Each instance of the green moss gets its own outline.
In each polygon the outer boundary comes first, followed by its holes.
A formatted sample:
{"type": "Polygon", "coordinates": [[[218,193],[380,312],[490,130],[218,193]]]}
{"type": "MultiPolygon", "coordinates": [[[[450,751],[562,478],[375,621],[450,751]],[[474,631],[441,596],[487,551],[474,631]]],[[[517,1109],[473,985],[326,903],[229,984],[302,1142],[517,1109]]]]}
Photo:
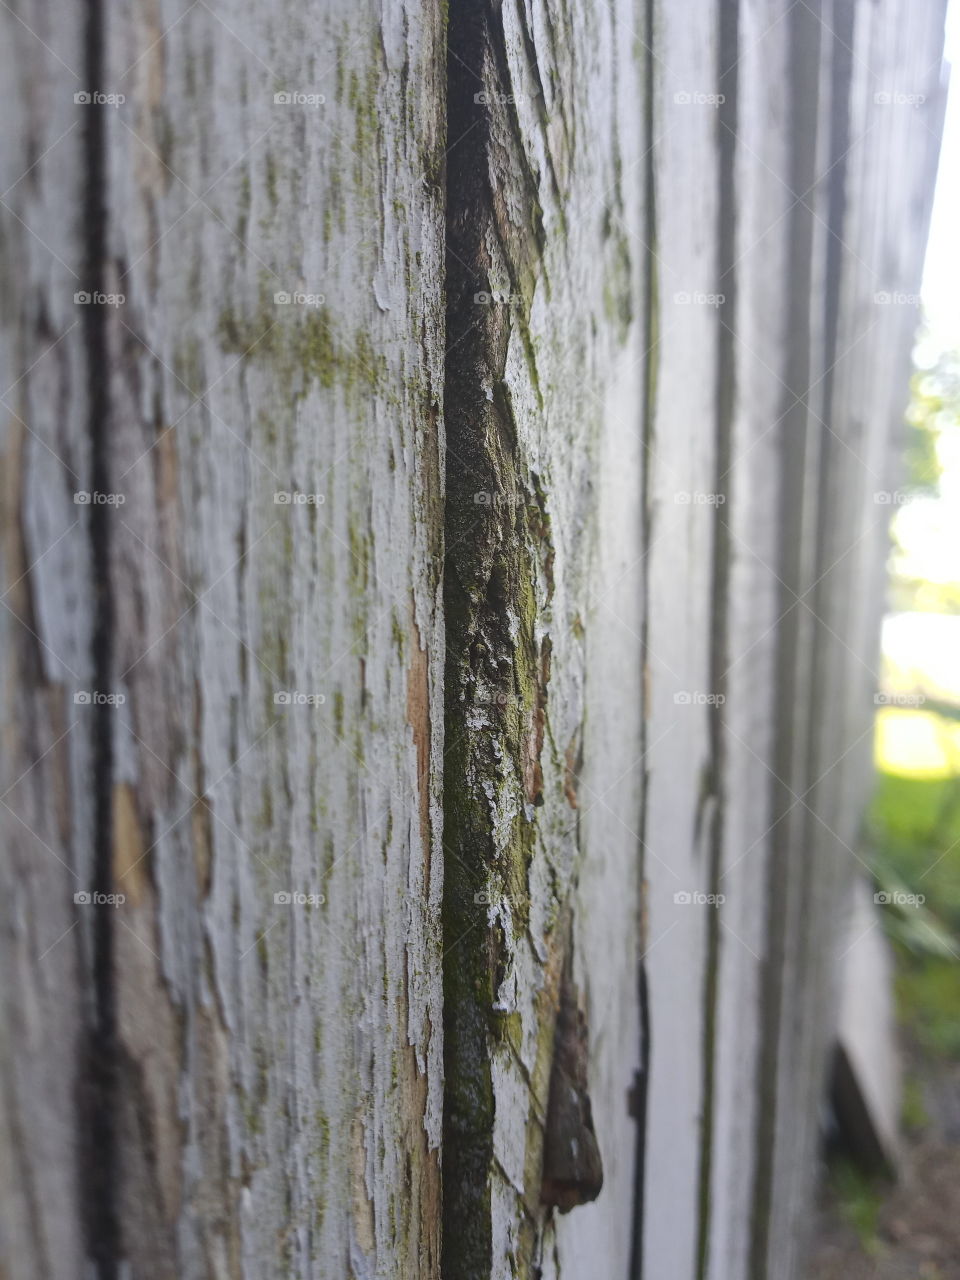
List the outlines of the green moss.
{"type": "Polygon", "coordinates": [[[633,307],[633,272],[628,243],[625,236],[620,232],[613,237],[612,245],[608,248],[603,290],[604,310],[607,319],[622,344],[626,342],[634,316],[633,307]]]}
{"type": "Polygon", "coordinates": [[[278,173],[275,160],[272,151],[268,151],[266,157],[266,186],[269,202],[275,210],[279,203],[278,182],[278,173]]]}
{"type": "Polygon", "coordinates": [[[399,658],[403,658],[405,647],[405,634],[398,617],[396,609],[391,610],[391,633],[394,648],[399,658]]]}
{"type": "Polygon", "coordinates": [[[249,172],[244,171],[240,177],[238,188],[236,204],[236,219],[234,231],[237,238],[241,243],[245,242],[252,198],[249,172]]]}
{"type": "Polygon", "coordinates": [[[292,403],[299,399],[312,383],[327,389],[341,387],[350,403],[356,404],[381,391],[387,372],[386,356],[375,349],[364,331],[343,335],[336,333],[330,314],[325,307],[313,308],[275,304],[270,285],[262,285],[258,308],[251,317],[241,316],[227,306],[218,317],[217,332],[221,348],[227,354],[243,356],[256,366],[267,366],[273,369],[278,385],[286,389],[292,403]]]}
{"type": "Polygon", "coordinates": [[[264,780],[261,786],[261,811],[257,821],[261,830],[266,831],[271,830],[273,825],[273,805],[272,792],[269,784],[264,780]]]}
{"type": "Polygon", "coordinates": [[[960,948],[960,859],[955,852],[960,846],[960,806],[955,805],[956,785],[954,780],[911,778],[882,772],[868,817],[875,872],[879,886],[924,896],[922,906],[884,912],[884,923],[895,944],[897,961],[896,992],[900,1019],[926,1054],[960,1062],[960,1026],[955,1015],[960,1003],[960,966],[955,958],[960,948]]]}
{"type": "Polygon", "coordinates": [[[173,354],[173,371],[175,376],[191,395],[198,398],[204,394],[205,382],[199,344],[190,343],[175,346],[173,354]]]}
{"type": "Polygon", "coordinates": [[[876,1255],[881,1248],[877,1233],[879,1212],[882,1202],[882,1193],[879,1184],[865,1175],[853,1164],[845,1160],[837,1160],[829,1171],[830,1190],[843,1220],[856,1231],[865,1254],[876,1255]]]}
{"type": "Polygon", "coordinates": [[[926,1107],[923,1090],[922,1081],[915,1075],[909,1072],[904,1081],[901,1115],[903,1125],[908,1134],[915,1136],[919,1135],[928,1127],[930,1120],[926,1107]]]}

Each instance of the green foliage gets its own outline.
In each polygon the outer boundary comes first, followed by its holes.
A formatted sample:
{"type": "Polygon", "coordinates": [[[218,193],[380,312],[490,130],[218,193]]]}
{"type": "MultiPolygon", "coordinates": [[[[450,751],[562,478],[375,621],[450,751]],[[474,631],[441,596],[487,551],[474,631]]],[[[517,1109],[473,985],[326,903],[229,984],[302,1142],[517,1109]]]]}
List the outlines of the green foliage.
{"type": "Polygon", "coordinates": [[[831,1198],[838,1208],[841,1218],[856,1231],[863,1251],[873,1256],[879,1252],[880,1246],[877,1232],[879,1211],[882,1203],[882,1190],[878,1182],[865,1174],[856,1165],[845,1159],[839,1158],[832,1162],[829,1171],[829,1186],[831,1198]]]}
{"type": "Polygon", "coordinates": [[[921,779],[881,773],[869,817],[869,825],[877,883],[886,892],[923,895],[923,903],[884,911],[884,921],[897,953],[896,997],[900,1019],[927,1053],[960,1061],[960,895],[960,806],[957,802],[959,779],[921,779]]]}
{"type": "Polygon", "coordinates": [[[931,1056],[960,1061],[960,1020],[956,1017],[960,1005],[960,965],[953,959],[911,956],[901,966],[896,979],[897,1008],[902,1021],[910,1026],[921,1048],[931,1056]]]}
{"type": "MultiPolygon", "coordinates": [[[[939,445],[944,433],[960,433],[960,351],[933,347],[931,337],[921,339],[917,367],[911,380],[911,401],[905,417],[903,459],[907,489],[916,497],[935,499],[939,497],[942,469],[939,445]]],[[[929,581],[904,573],[908,557],[902,555],[907,549],[898,539],[898,520],[891,524],[891,537],[895,552],[894,563],[904,562],[894,569],[890,587],[892,608],[897,611],[908,610],[960,613],[960,581],[929,581]]]]}
{"type": "MultiPolygon", "coordinates": [[[[960,935],[960,778],[915,778],[881,772],[867,822],[880,887],[924,895],[926,911],[944,925],[948,933],[960,935]]],[[[960,945],[953,948],[960,954],[960,945]]]]}
{"type": "Polygon", "coordinates": [[[902,1125],[910,1136],[920,1135],[927,1127],[930,1119],[926,1107],[921,1079],[913,1073],[908,1073],[904,1081],[901,1114],[902,1125]]]}
{"type": "Polygon", "coordinates": [[[943,430],[960,428],[960,351],[942,349],[931,364],[916,370],[911,381],[911,401],[906,417],[907,434],[905,456],[909,486],[918,492],[934,496],[937,492],[941,468],[937,457],[936,438],[943,430]]]}

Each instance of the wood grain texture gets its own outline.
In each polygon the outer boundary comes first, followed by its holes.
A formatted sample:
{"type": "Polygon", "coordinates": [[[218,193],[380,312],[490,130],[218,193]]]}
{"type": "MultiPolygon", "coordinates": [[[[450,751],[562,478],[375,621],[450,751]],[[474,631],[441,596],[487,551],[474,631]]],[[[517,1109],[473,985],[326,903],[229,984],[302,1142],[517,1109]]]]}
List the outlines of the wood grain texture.
{"type": "Polygon", "coordinates": [[[87,286],[87,246],[83,235],[85,121],[72,96],[85,89],[82,14],[65,6],[21,5],[17,21],[7,12],[1,55],[6,126],[0,156],[1,276],[0,411],[3,482],[1,631],[3,749],[0,767],[0,837],[3,847],[3,891],[0,895],[0,968],[4,974],[0,1058],[0,1269],[5,1275],[69,1280],[88,1244],[81,1190],[89,1147],[89,1096],[80,1094],[80,1065],[88,1055],[94,1018],[92,908],[74,904],[74,894],[92,890],[94,709],[73,695],[93,692],[94,569],[90,541],[90,507],[75,503],[74,495],[91,490],[85,309],[73,296],[87,286]]]}
{"type": "Polygon", "coordinates": [[[448,174],[447,551],[446,985],[445,1274],[463,1276],[576,1272],[601,1251],[614,1272],[625,1270],[630,1251],[634,1130],[626,1121],[626,1096],[639,1056],[636,986],[641,715],[639,661],[642,327],[635,301],[642,290],[642,135],[630,117],[642,95],[643,52],[632,36],[636,15],[629,3],[588,14],[551,5],[504,4],[452,11],[448,174]],[[541,1170],[560,971],[569,963],[590,1027],[589,1089],[608,1191],[558,1224],[540,1202],[541,1170]]]}
{"type": "Polygon", "coordinates": [[[61,334],[64,343],[15,390],[5,446],[12,460],[8,584],[66,535],[20,586],[19,631],[7,611],[9,722],[29,728],[9,758],[8,784],[48,751],[14,794],[24,867],[5,939],[29,985],[13,1001],[11,1028],[30,1011],[38,1026],[9,1067],[4,1123],[37,1127],[8,1146],[39,1167],[9,1173],[14,1275],[77,1275],[76,1162],[70,1112],[83,1010],[83,926],[38,964],[37,958],[84,915],[64,893],[91,855],[89,760],[83,723],[57,748],[75,718],[71,690],[90,687],[90,563],[72,490],[87,487],[82,363],[73,294],[84,111],[96,116],[106,173],[103,278],[126,300],[106,316],[110,490],[124,499],[107,514],[107,562],[96,566],[112,599],[112,740],[113,882],[126,901],[113,916],[117,1081],[111,1100],[120,1149],[113,1188],[121,1254],[136,1276],[431,1275],[438,1264],[441,1105],[440,846],[442,434],[442,26],[439,7],[183,6],[106,4],[101,92],[124,96],[120,106],[75,106],[62,61],[80,56],[61,29],[51,53],[21,28],[24,151],[4,161],[11,184],[66,129],[74,130],[7,198],[65,262],[29,237],[4,244],[8,278],[16,255],[39,263],[7,305],[30,345],[5,348],[5,384],[14,384],[61,334]]]}
{"type": "Polygon", "coordinates": [[[0,1276],[13,1280],[315,1278],[792,1280],[801,1274],[844,917],[866,787],[887,517],[942,104],[938,78],[943,5],[913,9],[903,0],[612,0],[593,7],[541,0],[416,5],[407,0],[89,1],[78,11],[23,0],[2,9],[5,129],[0,148],[0,396],[4,469],[0,953],[5,983],[0,1040],[0,1276]],[[600,1195],[543,1195],[544,1152],[572,1154],[550,1078],[573,1081],[581,1121],[587,1098],[604,1170],[600,1195]]]}

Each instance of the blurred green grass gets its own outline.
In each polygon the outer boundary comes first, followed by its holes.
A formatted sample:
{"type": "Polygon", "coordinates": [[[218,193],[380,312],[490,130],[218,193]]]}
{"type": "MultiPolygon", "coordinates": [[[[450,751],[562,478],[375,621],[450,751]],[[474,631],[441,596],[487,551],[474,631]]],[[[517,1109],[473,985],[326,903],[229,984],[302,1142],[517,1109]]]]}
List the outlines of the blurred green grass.
{"type": "Polygon", "coordinates": [[[921,906],[909,906],[884,912],[884,919],[896,953],[896,999],[899,1019],[927,1054],[960,1061],[960,779],[953,777],[912,777],[881,770],[868,817],[867,826],[878,889],[925,896],[921,906]]]}

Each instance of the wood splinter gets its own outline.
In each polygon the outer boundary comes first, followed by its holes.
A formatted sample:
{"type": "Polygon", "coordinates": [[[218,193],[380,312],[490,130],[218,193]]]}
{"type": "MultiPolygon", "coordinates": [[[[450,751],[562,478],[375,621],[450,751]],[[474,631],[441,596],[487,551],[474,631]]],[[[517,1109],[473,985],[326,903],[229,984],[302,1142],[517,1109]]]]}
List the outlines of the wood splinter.
{"type": "Polygon", "coordinates": [[[585,1015],[579,1006],[577,989],[572,980],[568,949],[568,960],[564,967],[557,1018],[544,1143],[541,1201],[566,1213],[575,1207],[596,1200],[603,1185],[602,1161],[592,1118],[592,1108],[587,1086],[588,1034],[585,1015]]]}

